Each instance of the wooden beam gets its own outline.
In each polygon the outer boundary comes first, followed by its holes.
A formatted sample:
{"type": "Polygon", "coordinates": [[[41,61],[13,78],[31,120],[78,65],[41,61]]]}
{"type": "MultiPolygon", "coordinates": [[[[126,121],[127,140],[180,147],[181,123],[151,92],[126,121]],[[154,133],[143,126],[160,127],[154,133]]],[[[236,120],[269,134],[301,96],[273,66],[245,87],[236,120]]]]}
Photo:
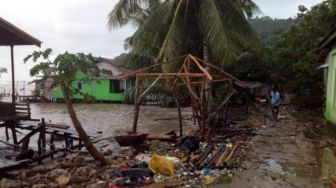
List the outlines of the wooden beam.
{"type": "Polygon", "coordinates": [[[204,67],[202,67],[198,61],[191,55],[188,55],[188,56],[192,61],[193,62],[195,63],[200,70],[204,73],[208,80],[212,80],[213,79],[211,75],[209,74],[207,70],[204,69],[204,67]]]}
{"type": "Polygon", "coordinates": [[[208,117],[208,121],[216,115],[216,111],[217,112],[223,108],[229,100],[236,92],[236,91],[232,89],[226,96],[224,100],[214,112],[208,117]]]}
{"type": "Polygon", "coordinates": [[[133,122],[133,132],[136,132],[137,131],[137,127],[139,112],[139,105],[140,105],[138,101],[138,100],[140,93],[140,84],[141,82],[139,77],[137,75],[136,77],[136,88],[134,102],[134,110],[135,112],[133,122]]]}
{"type": "MultiPolygon", "coordinates": [[[[213,83],[222,82],[229,81],[232,79],[230,78],[226,78],[222,79],[218,79],[216,80],[206,81],[209,83],[213,83]]],[[[204,82],[202,81],[194,81],[196,82],[192,82],[189,84],[194,85],[201,84],[204,82]]],[[[175,85],[180,86],[185,85],[182,83],[180,83],[175,85]]]]}
{"type": "MultiPolygon", "coordinates": [[[[201,122],[199,118],[197,106],[195,99],[197,99],[197,101],[200,101],[201,100],[193,90],[190,83],[191,83],[189,76],[186,76],[187,82],[186,84],[185,80],[181,77],[181,79],[187,87],[188,88],[190,93],[191,93],[191,97],[194,110],[194,111],[196,115],[197,122],[199,126],[200,130],[201,128],[201,122]]],[[[188,72],[188,68],[186,64],[184,64],[183,66],[184,68],[184,70],[187,74],[188,72]]]]}
{"type": "Polygon", "coordinates": [[[151,88],[155,86],[156,83],[160,80],[162,76],[160,76],[162,75],[158,76],[146,90],[142,93],[141,94],[138,98],[137,101],[137,103],[141,103],[140,102],[142,98],[151,88]]]}
{"type": "Polygon", "coordinates": [[[155,76],[153,77],[160,76],[166,76],[183,77],[187,76],[190,77],[203,77],[206,75],[203,73],[138,73],[137,76],[142,77],[151,77],[155,76]]]}
{"type": "Polygon", "coordinates": [[[154,67],[169,63],[180,60],[181,59],[188,57],[186,56],[188,55],[185,55],[181,56],[172,60],[166,61],[161,63],[157,63],[153,65],[146,67],[137,71],[131,73],[127,75],[120,77],[120,79],[122,79],[137,75],[137,74],[145,71],[151,68],[155,68],[154,67]]]}
{"type": "Polygon", "coordinates": [[[218,67],[199,58],[195,56],[191,56],[203,63],[214,69],[218,70],[219,71],[225,75],[231,78],[236,81],[240,81],[239,79],[230,74],[218,67]]]}
{"type": "Polygon", "coordinates": [[[11,54],[11,70],[12,76],[11,74],[12,78],[12,103],[15,104],[15,74],[14,59],[14,46],[12,45],[10,46],[11,54]]]}
{"type": "MultiPolygon", "coordinates": [[[[181,66],[181,67],[178,73],[181,73],[184,68],[184,63],[185,65],[187,61],[188,63],[188,58],[186,58],[181,66]]],[[[178,80],[178,78],[176,77],[171,87],[170,91],[172,91],[175,87],[176,83],[178,80]]]]}
{"type": "Polygon", "coordinates": [[[181,111],[178,99],[178,91],[177,93],[176,89],[174,89],[175,97],[176,105],[178,113],[179,118],[180,132],[180,137],[184,136],[183,135],[183,129],[182,118],[181,111]]]}

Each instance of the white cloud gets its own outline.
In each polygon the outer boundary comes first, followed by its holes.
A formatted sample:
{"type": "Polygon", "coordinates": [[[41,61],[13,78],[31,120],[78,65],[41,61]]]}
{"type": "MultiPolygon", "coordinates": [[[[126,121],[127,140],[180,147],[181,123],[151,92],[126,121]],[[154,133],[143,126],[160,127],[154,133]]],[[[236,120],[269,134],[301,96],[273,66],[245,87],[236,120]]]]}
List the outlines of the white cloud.
{"type": "Polygon", "coordinates": [[[298,6],[300,5],[304,5],[308,8],[321,2],[323,1],[321,0],[254,0],[255,3],[258,4],[264,14],[275,18],[287,18],[296,16],[296,15],[298,11],[298,6]]]}

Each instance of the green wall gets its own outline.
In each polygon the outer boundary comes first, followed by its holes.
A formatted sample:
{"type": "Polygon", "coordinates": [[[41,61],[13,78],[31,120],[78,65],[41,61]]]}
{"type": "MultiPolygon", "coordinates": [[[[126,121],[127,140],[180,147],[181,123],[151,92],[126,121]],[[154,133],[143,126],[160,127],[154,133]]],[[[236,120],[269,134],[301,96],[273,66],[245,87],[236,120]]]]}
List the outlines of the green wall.
{"type": "MultiPolygon", "coordinates": [[[[96,100],[103,101],[110,101],[121,102],[125,100],[125,94],[123,93],[111,93],[110,90],[110,80],[108,79],[101,79],[98,81],[94,81],[86,82],[81,81],[82,85],[82,87],[81,91],[91,96],[95,97],[96,100]]],[[[59,87],[58,87],[54,89],[53,94],[53,98],[58,99],[63,99],[63,93],[59,87]]],[[[73,99],[84,99],[84,97],[83,96],[78,94],[73,97],[73,99]]],[[[80,74],[77,76],[78,80],[83,80],[82,78],[86,77],[84,76],[86,75],[80,74]]],[[[73,83],[73,87],[77,88],[78,81],[77,81],[73,83]]]]}
{"type": "Polygon", "coordinates": [[[325,116],[328,121],[332,123],[336,124],[336,49],[334,49],[329,55],[327,61],[328,65],[329,63],[328,72],[327,90],[326,99],[326,105],[325,116]]]}

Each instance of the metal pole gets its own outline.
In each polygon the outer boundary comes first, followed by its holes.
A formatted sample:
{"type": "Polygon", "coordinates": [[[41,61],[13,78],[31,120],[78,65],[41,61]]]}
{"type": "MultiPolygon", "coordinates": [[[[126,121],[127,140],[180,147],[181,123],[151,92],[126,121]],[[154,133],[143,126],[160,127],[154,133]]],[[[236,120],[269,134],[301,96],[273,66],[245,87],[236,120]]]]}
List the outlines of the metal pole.
{"type": "Polygon", "coordinates": [[[11,64],[12,80],[12,103],[15,104],[15,77],[14,62],[14,46],[12,45],[10,46],[11,50],[11,64]]]}

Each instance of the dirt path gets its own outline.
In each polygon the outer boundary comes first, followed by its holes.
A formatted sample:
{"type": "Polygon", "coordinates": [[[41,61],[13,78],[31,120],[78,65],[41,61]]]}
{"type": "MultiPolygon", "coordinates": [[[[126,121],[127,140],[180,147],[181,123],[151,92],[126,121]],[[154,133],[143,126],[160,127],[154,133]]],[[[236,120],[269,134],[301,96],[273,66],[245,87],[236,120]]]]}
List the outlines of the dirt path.
{"type": "Polygon", "coordinates": [[[260,121],[263,123],[257,133],[258,135],[252,138],[247,147],[248,158],[242,164],[244,170],[238,170],[234,176],[231,183],[226,185],[218,185],[213,187],[248,188],[282,188],[286,187],[309,188],[319,188],[324,186],[321,176],[321,171],[319,159],[320,152],[318,148],[318,142],[317,138],[313,139],[305,137],[308,128],[303,121],[299,121],[292,116],[287,110],[282,110],[281,115],[283,118],[277,122],[273,121],[267,117],[260,121]]]}

